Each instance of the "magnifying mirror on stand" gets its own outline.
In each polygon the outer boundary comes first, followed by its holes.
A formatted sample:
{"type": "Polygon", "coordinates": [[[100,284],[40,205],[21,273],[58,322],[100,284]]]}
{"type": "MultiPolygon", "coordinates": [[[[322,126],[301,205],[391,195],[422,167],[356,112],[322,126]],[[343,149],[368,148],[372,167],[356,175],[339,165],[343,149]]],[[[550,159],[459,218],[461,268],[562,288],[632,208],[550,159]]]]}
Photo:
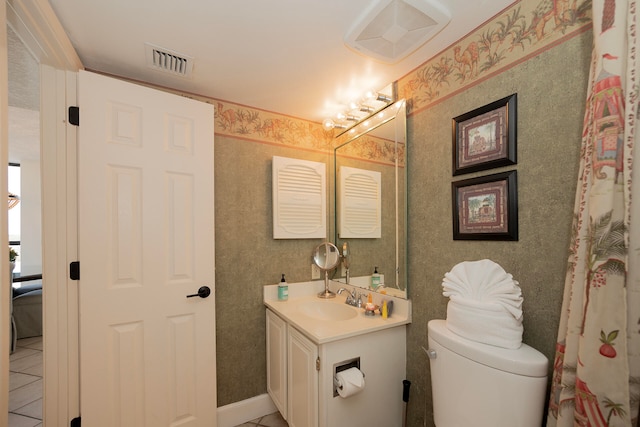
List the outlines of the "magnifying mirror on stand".
{"type": "Polygon", "coordinates": [[[325,290],[318,294],[318,297],[327,299],[333,298],[337,295],[330,291],[329,288],[328,271],[337,267],[340,262],[340,253],[338,247],[329,242],[325,242],[316,247],[313,253],[313,258],[314,262],[324,273],[325,290]]]}

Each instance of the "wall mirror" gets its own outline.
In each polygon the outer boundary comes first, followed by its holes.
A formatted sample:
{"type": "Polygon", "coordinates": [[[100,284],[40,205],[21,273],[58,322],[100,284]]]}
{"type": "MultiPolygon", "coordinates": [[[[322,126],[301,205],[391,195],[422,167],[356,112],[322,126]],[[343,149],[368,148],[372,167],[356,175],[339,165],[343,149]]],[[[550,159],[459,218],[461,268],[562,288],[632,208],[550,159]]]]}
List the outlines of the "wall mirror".
{"type": "Polygon", "coordinates": [[[333,280],[369,289],[371,276],[376,267],[382,278],[383,287],[377,289],[390,295],[406,298],[408,290],[407,275],[407,223],[406,112],[406,100],[400,100],[390,105],[367,120],[338,137],[334,154],[333,194],[334,224],[334,242],[339,249],[348,244],[348,263],[342,263],[335,273],[333,280]],[[379,225],[379,230],[370,235],[378,237],[354,237],[358,234],[344,228],[344,224],[350,216],[360,222],[364,235],[379,225]],[[362,171],[363,185],[345,186],[341,181],[341,173],[362,171]],[[354,191],[359,193],[355,199],[348,196],[354,191]]]}

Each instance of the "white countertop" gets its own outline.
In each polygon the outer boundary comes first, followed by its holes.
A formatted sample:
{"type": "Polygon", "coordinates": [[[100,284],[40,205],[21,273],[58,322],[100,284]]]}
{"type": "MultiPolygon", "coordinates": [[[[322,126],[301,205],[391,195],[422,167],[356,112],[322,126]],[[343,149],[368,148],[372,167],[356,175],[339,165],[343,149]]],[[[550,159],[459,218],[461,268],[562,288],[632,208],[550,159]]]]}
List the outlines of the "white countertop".
{"type": "MultiPolygon", "coordinates": [[[[324,290],[324,281],[310,281],[312,282],[288,283],[289,300],[280,302],[277,298],[277,285],[268,285],[264,287],[264,304],[275,313],[304,334],[316,344],[322,344],[388,328],[404,325],[411,323],[411,301],[380,294],[372,293],[373,304],[381,305],[383,299],[394,302],[392,315],[384,320],[381,315],[369,316],[364,314],[364,308],[351,307],[345,304],[347,293],[345,292],[335,298],[327,299],[318,298],[317,294],[324,290]],[[321,320],[311,317],[300,310],[300,306],[311,301],[321,304],[341,304],[353,309],[356,313],[355,317],[347,320],[321,320]]],[[[330,288],[334,293],[341,287],[350,288],[350,286],[330,281],[330,288]]]]}

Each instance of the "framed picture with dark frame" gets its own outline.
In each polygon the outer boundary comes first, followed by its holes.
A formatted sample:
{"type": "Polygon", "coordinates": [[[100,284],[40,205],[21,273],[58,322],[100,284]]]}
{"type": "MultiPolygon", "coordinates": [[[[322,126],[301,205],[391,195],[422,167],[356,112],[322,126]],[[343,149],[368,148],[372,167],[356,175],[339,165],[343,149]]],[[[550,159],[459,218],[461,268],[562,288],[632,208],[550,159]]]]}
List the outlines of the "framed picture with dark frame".
{"type": "Polygon", "coordinates": [[[453,234],[453,240],[494,240],[517,241],[518,235],[517,170],[452,182],[453,234]]]}
{"type": "Polygon", "coordinates": [[[517,164],[516,150],[517,120],[517,95],[516,93],[454,118],[452,122],[453,154],[453,176],[457,175],[510,165],[517,164]]]}

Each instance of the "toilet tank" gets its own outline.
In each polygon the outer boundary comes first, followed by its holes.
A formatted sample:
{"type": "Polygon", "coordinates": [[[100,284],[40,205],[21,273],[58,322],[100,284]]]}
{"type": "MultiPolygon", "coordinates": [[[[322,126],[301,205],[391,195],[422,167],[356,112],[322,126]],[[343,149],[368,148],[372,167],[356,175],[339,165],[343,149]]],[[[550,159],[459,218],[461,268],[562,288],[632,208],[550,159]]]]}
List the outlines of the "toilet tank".
{"type": "Polygon", "coordinates": [[[507,349],[471,341],[455,334],[447,328],[445,320],[431,320],[428,324],[428,338],[432,388],[434,420],[436,427],[539,427],[542,423],[546,390],[548,361],[544,355],[524,343],[518,350],[507,349]]]}

